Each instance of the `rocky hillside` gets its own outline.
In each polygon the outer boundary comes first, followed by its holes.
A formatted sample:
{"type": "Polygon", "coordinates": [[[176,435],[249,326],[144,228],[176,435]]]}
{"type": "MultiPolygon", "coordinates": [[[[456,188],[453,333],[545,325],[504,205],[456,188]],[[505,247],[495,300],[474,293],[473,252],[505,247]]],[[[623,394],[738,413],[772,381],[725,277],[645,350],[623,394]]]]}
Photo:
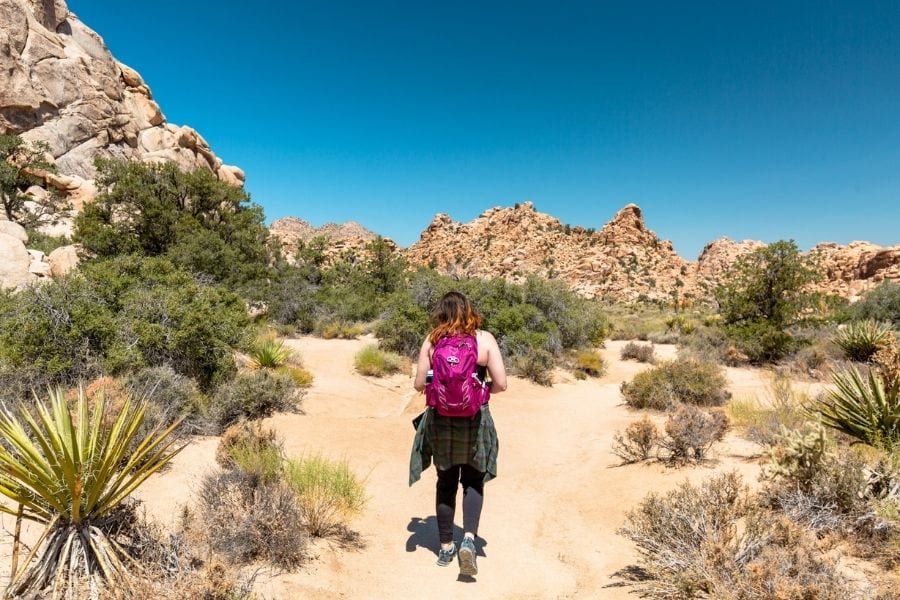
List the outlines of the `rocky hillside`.
{"type": "Polygon", "coordinates": [[[240,186],[245,176],[239,168],[224,165],[196,130],[167,123],[149,88],[137,72],[114,58],[98,35],[70,12],[64,0],[0,0],[0,132],[20,134],[26,140],[47,142],[60,175],[46,175],[46,185],[69,195],[76,207],[93,195],[94,157],[101,156],[146,160],[173,161],[185,168],[208,168],[224,180],[240,186]]]}
{"type": "MultiPolygon", "coordinates": [[[[627,301],[643,299],[690,302],[705,299],[719,282],[724,271],[741,255],[763,246],[763,242],[750,240],[739,242],[721,238],[707,244],[695,263],[678,256],[671,244],[646,228],[640,207],[631,204],[623,208],[599,230],[563,225],[558,219],[536,211],[530,202],[510,208],[492,208],[467,224],[456,223],[446,214],[438,214],[406,253],[412,264],[432,266],[452,274],[481,277],[501,276],[518,282],[531,273],[561,278],[580,294],[590,297],[602,296],[627,301]]],[[[809,251],[820,263],[826,276],[819,290],[854,298],[883,280],[900,280],[900,245],[884,248],[865,242],[854,242],[845,246],[829,243],[820,244],[809,251]]]]}
{"type": "MultiPolygon", "coordinates": [[[[19,135],[28,142],[46,142],[58,173],[37,173],[44,185],[31,187],[27,192],[36,197],[54,190],[70,201],[76,211],[95,195],[93,161],[98,156],[149,161],[171,161],[186,169],[206,168],[233,185],[243,185],[244,175],[239,168],[226,165],[214,154],[205,140],[193,128],[169,124],[139,73],[113,58],[101,37],[70,12],[64,0],[0,0],[0,133],[19,135]]],[[[26,249],[27,235],[15,224],[8,223],[0,228],[0,287],[16,287],[30,283],[60,270],[42,253],[26,249]]],[[[70,247],[57,253],[65,256],[70,269],[75,256],[75,250],[70,247]]],[[[70,232],[71,224],[64,222],[47,233],[65,234],[70,232]]]]}
{"type": "MultiPolygon", "coordinates": [[[[270,232],[281,242],[283,251],[289,262],[293,262],[294,257],[299,246],[308,243],[315,238],[324,238],[326,245],[324,250],[327,263],[338,259],[362,256],[367,245],[376,238],[377,234],[367,229],[358,223],[350,221],[341,224],[329,223],[317,228],[306,221],[295,217],[287,217],[274,221],[270,226],[270,232]]],[[[385,239],[389,246],[396,250],[398,249],[393,241],[385,239]]]]}
{"type": "MultiPolygon", "coordinates": [[[[532,203],[527,202],[513,206],[491,208],[469,223],[457,223],[447,214],[437,214],[414,245],[402,251],[413,266],[429,266],[458,277],[502,277],[515,282],[523,281],[530,274],[559,278],[585,297],[605,297],[621,301],[656,300],[689,304],[707,299],[727,268],[740,256],[764,245],[761,241],[719,238],[706,245],[696,261],[688,261],[678,255],[669,241],[661,239],[645,225],[641,209],[632,203],[621,209],[600,230],[564,224],[552,216],[536,211],[532,203]]],[[[884,248],[865,242],[854,242],[845,246],[829,243],[818,244],[811,251],[827,276],[817,289],[853,299],[884,280],[900,280],[900,245],[884,248]]],[[[325,235],[333,240],[329,256],[336,257],[349,250],[357,252],[376,235],[355,223],[331,225],[316,229],[300,219],[288,218],[274,222],[271,229],[290,251],[296,248],[296,239],[308,240],[317,235],[325,235]]]]}

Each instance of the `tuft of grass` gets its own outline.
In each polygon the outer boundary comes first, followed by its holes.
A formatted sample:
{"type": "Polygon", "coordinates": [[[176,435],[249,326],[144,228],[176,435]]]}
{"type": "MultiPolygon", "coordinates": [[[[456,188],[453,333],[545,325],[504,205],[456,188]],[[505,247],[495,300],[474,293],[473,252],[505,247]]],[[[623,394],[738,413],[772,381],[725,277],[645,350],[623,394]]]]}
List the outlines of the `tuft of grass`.
{"type": "Polygon", "coordinates": [[[368,376],[381,377],[398,372],[401,368],[404,359],[399,355],[394,353],[381,350],[375,345],[368,345],[357,353],[354,359],[354,364],[355,368],[360,374],[368,376]]]}
{"type": "Polygon", "coordinates": [[[765,446],[773,446],[780,442],[784,430],[794,430],[802,426],[807,420],[807,410],[810,400],[808,396],[796,391],[788,378],[779,376],[773,379],[768,388],[768,402],[762,401],[754,397],[741,397],[732,399],[725,407],[726,413],[735,427],[741,430],[748,439],[765,446]]]}
{"type": "Polygon", "coordinates": [[[347,461],[331,461],[319,455],[314,455],[295,460],[287,460],[284,467],[284,479],[288,487],[295,492],[307,530],[312,536],[322,537],[339,531],[347,520],[361,512],[367,501],[364,484],[350,469],[347,461]]]}
{"type": "Polygon", "coordinates": [[[577,371],[591,377],[602,377],[607,370],[607,366],[601,354],[595,350],[584,350],[577,353],[575,359],[575,367],[577,371]]]}
{"type": "Polygon", "coordinates": [[[256,342],[250,349],[249,353],[252,367],[259,369],[277,369],[287,364],[290,360],[292,356],[292,352],[289,348],[285,347],[282,341],[272,338],[265,338],[256,342]]]}
{"type": "Polygon", "coordinates": [[[298,387],[302,388],[309,387],[314,382],[314,375],[306,369],[300,366],[285,365],[275,370],[277,373],[288,376],[294,383],[298,387]]]}

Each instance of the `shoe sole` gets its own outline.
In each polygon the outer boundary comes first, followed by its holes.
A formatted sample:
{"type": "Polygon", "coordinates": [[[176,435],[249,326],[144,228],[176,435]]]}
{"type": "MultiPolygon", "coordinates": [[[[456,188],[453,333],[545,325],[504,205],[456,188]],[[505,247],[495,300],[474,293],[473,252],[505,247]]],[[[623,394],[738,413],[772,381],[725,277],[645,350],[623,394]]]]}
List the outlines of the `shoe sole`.
{"type": "Polygon", "coordinates": [[[477,569],[475,557],[475,552],[467,548],[459,549],[458,555],[460,564],[460,575],[473,576],[477,575],[477,569]]]}

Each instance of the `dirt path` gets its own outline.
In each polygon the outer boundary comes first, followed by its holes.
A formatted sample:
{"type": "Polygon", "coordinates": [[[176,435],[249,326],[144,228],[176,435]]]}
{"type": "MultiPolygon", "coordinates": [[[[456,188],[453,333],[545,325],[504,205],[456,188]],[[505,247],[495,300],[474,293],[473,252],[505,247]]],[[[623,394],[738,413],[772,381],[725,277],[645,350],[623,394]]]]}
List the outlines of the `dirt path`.
{"type": "MultiPolygon", "coordinates": [[[[325,540],[313,545],[314,558],[299,572],[288,574],[260,573],[256,585],[265,598],[437,598],[465,592],[477,598],[596,598],[615,599],[635,598],[614,574],[635,561],[636,555],[630,543],[616,533],[628,511],[651,491],[664,491],[687,479],[696,481],[716,471],[736,468],[752,481],[759,469],[752,444],[730,437],[718,447],[715,464],[675,470],[659,465],[616,466],[619,460],[609,451],[613,435],[639,416],[622,405],[619,384],[647,366],[618,360],[622,342],[610,342],[604,352],[611,369],[601,380],[578,381],[563,375],[555,386],[547,389],[513,377],[507,392],[496,397],[491,404],[501,443],[498,478],[487,484],[480,536],[479,575],[473,580],[460,580],[456,567],[436,567],[437,533],[434,515],[434,471],[430,468],[413,488],[407,486],[410,445],[414,431],[409,421],[422,409],[423,397],[413,393],[408,373],[379,381],[354,374],[352,356],[371,339],[346,341],[303,338],[289,341],[316,378],[304,401],[304,414],[281,414],[268,421],[283,436],[288,456],[317,453],[334,458],[346,458],[357,473],[367,478],[369,501],[364,513],[349,525],[360,534],[364,548],[346,549],[325,540]]],[[[141,492],[149,514],[171,525],[205,473],[214,467],[215,438],[196,439],[177,459],[173,469],[147,482],[141,492]]],[[[750,370],[729,370],[729,377],[745,391],[764,386],[765,379],[750,370]]],[[[672,346],[657,346],[659,356],[674,356],[672,346]]]]}

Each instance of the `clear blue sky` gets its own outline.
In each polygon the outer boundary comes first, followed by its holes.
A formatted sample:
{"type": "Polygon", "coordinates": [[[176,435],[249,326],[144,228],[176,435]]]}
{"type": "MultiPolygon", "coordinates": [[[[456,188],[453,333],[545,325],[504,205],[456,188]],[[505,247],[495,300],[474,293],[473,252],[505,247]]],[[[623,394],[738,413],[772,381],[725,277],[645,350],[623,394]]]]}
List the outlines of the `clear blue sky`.
{"type": "Polygon", "coordinates": [[[793,237],[804,249],[817,242],[867,239],[880,244],[900,243],[900,6],[895,2],[840,1],[778,2],[565,1],[345,2],[339,0],[268,2],[159,0],[141,7],[119,0],[69,0],[70,8],[103,36],[117,58],[137,69],[149,84],[169,121],[196,127],[225,162],[243,167],[253,199],[265,207],[268,220],[293,214],[317,224],[352,219],[407,246],[439,211],[466,222],[490,207],[528,200],[567,223],[599,227],[626,203],[642,206],[648,225],[687,258],[695,258],[705,242],[721,235],[770,241],[793,237]]]}

